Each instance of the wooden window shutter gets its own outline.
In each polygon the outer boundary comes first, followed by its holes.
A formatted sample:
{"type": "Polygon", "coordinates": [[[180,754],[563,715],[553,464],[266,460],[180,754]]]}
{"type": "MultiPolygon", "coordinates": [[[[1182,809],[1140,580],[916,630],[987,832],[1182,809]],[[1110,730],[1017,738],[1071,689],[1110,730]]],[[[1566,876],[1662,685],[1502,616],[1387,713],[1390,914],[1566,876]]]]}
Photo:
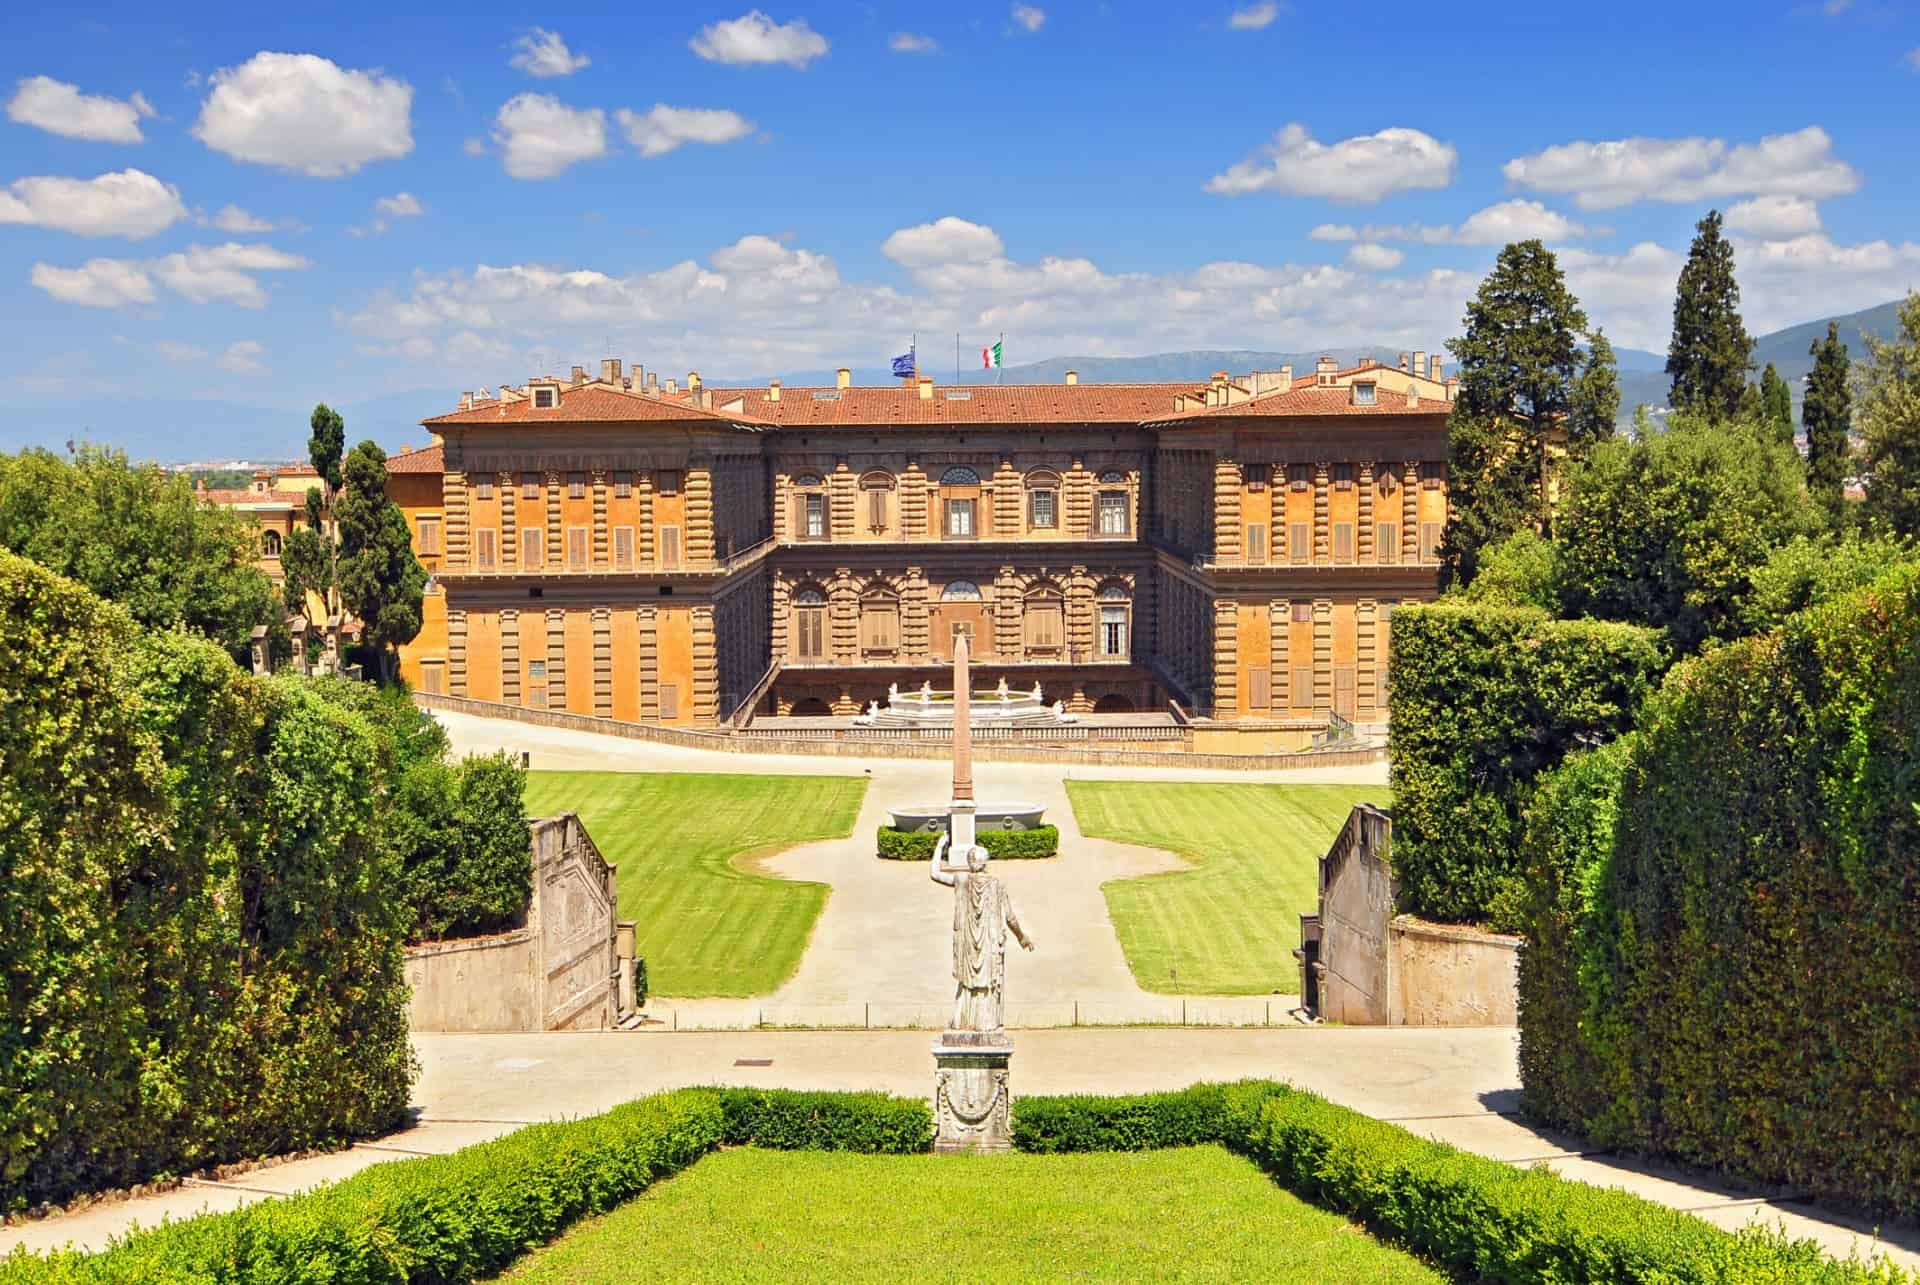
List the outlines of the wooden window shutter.
{"type": "Polygon", "coordinates": [[[1353,717],[1355,710],[1355,670],[1350,667],[1336,668],[1334,675],[1334,712],[1346,718],[1353,717]]]}
{"type": "Polygon", "coordinates": [[[1349,563],[1354,560],[1354,547],[1355,529],[1353,523],[1336,523],[1333,528],[1334,558],[1336,562],[1349,563]]]}
{"type": "Polygon", "coordinates": [[[588,556],[588,530],[584,528],[571,528],[568,532],[568,564],[570,569],[579,570],[586,568],[588,556]]]}
{"type": "Polygon", "coordinates": [[[676,719],[680,716],[680,692],[678,683],[661,683],[659,687],[660,716],[661,720],[676,719]]]}
{"type": "Polygon", "coordinates": [[[1437,560],[1439,547],[1441,542],[1441,524],[1436,522],[1426,522],[1421,524],[1420,533],[1420,556],[1422,561],[1429,562],[1437,560]]]}
{"type": "Polygon", "coordinates": [[[631,570],[633,566],[634,548],[634,529],[630,527],[619,527],[614,530],[614,558],[616,570],[631,570]]]}
{"type": "Polygon", "coordinates": [[[681,528],[675,524],[659,528],[660,546],[660,568],[666,570],[679,569],[681,556],[681,528]]]}
{"type": "Polygon", "coordinates": [[[1311,666],[1296,666],[1292,672],[1292,689],[1291,693],[1292,707],[1296,709],[1311,709],[1313,705],[1313,670],[1311,666]]]}
{"type": "Polygon", "coordinates": [[[1265,667],[1257,667],[1249,670],[1249,707],[1253,709],[1269,709],[1271,704],[1270,683],[1270,670],[1265,667]]]}
{"type": "Polygon", "coordinates": [[[1377,561],[1381,564],[1393,564],[1398,562],[1399,546],[1399,528],[1397,524],[1389,523],[1381,523],[1376,525],[1376,551],[1377,561]]]}
{"type": "Polygon", "coordinates": [[[1265,563],[1267,559],[1267,525],[1260,523],[1246,525],[1245,560],[1249,563],[1265,563]]]}
{"type": "Polygon", "coordinates": [[[494,570],[496,551],[496,531],[490,528],[484,528],[476,530],[476,565],[479,570],[494,570]]]}
{"type": "Polygon", "coordinates": [[[887,525],[887,492],[880,488],[873,488],[868,491],[869,514],[868,519],[869,526],[876,532],[884,531],[887,525]]]}
{"type": "Polygon", "coordinates": [[[1311,523],[1298,522],[1290,524],[1288,539],[1291,563],[1304,564],[1311,561],[1312,550],[1311,523]]]}

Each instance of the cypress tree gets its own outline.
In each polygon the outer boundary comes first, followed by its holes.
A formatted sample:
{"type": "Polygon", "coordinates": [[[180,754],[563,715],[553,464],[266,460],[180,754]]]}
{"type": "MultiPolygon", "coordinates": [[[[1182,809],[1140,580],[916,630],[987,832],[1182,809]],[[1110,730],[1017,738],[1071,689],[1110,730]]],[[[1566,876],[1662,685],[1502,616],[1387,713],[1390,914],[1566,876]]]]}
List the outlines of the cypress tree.
{"type": "Polygon", "coordinates": [[[1447,343],[1459,366],[1460,388],[1449,419],[1449,497],[1454,511],[1442,553],[1446,584],[1468,585],[1476,572],[1480,550],[1521,530],[1541,530],[1547,525],[1546,484],[1549,442],[1567,430],[1580,356],[1575,336],[1587,329],[1587,318],[1567,286],[1554,255],[1537,239],[1508,244],[1466,310],[1464,335],[1447,343]]]}
{"type": "Polygon", "coordinates": [[[1809,489],[1826,507],[1831,517],[1839,518],[1844,511],[1844,483],[1848,466],[1851,401],[1848,347],[1838,339],[1838,324],[1830,321],[1826,338],[1814,341],[1809,350],[1815,360],[1803,399],[1802,418],[1807,438],[1807,477],[1809,489]]]}
{"type": "Polygon", "coordinates": [[[334,511],[339,533],[338,583],[342,604],[363,622],[365,642],[377,650],[383,681],[393,677],[394,648],[411,640],[419,633],[426,576],[411,548],[411,533],[404,514],[386,493],[385,454],[373,441],[362,441],[346,457],[342,472],[343,486],[334,511]]]}
{"type": "Polygon", "coordinates": [[[1577,456],[1582,456],[1594,445],[1614,436],[1621,400],[1615,354],[1602,330],[1596,329],[1589,337],[1587,358],[1571,393],[1567,432],[1570,450],[1577,456]]]}
{"type": "Polygon", "coordinates": [[[1768,362],[1763,372],[1760,387],[1763,423],[1775,439],[1784,444],[1792,444],[1794,439],[1791,391],[1789,385],[1778,373],[1773,363],[1768,362]]]}
{"type": "Polygon", "coordinates": [[[1752,362],[1753,343],[1741,317],[1731,244],[1722,237],[1720,212],[1711,210],[1700,222],[1678,282],[1673,317],[1673,328],[1666,370],[1671,378],[1670,405],[1716,420],[1737,416],[1752,362]]]}

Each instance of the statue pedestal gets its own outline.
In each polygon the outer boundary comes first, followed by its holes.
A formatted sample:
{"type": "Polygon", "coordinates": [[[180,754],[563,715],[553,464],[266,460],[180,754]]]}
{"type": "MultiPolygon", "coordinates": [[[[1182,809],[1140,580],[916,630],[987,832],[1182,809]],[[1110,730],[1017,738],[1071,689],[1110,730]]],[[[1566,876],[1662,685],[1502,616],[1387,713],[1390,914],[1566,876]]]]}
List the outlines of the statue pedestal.
{"type": "Polygon", "coordinates": [[[932,1048],[935,1064],[934,1112],[936,1131],[933,1150],[938,1153],[971,1151],[1002,1152],[1011,1150],[1009,1063],[1013,1052],[1011,1042],[1002,1035],[996,1039],[979,1033],[947,1031],[932,1048]]]}

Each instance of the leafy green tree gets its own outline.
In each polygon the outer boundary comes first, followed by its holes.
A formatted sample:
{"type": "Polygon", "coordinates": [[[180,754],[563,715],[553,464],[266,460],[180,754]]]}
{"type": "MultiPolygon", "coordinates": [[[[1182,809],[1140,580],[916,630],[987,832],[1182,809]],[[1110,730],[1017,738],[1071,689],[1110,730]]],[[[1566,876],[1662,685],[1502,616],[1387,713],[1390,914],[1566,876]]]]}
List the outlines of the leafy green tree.
{"type": "Polygon", "coordinates": [[[1701,220],[1679,279],[1673,313],[1673,327],[1666,370],[1671,378],[1671,406],[1718,420],[1738,415],[1752,361],[1753,345],[1739,311],[1739,293],[1731,245],[1721,234],[1722,218],[1716,209],[1701,220]]]}
{"type": "Polygon", "coordinates": [[[1826,337],[1811,344],[1810,353],[1816,360],[1803,397],[1802,418],[1807,438],[1806,478],[1808,487],[1836,521],[1842,517],[1845,510],[1844,488],[1850,456],[1851,402],[1848,347],[1838,339],[1838,324],[1830,321],[1826,337]]]}
{"type": "Polygon", "coordinates": [[[1575,336],[1587,329],[1587,318],[1567,286],[1554,255],[1537,239],[1507,245],[1466,310],[1464,335],[1447,345],[1459,364],[1459,391],[1449,419],[1449,495],[1455,513],[1445,535],[1443,580],[1448,584],[1469,585],[1477,573],[1481,549],[1521,530],[1540,530],[1546,525],[1549,447],[1562,432],[1572,407],[1579,354],[1575,336]]]}
{"type": "Polygon", "coordinates": [[[1533,607],[1551,611],[1557,609],[1558,601],[1554,579],[1554,545],[1533,530],[1522,530],[1482,550],[1478,573],[1471,585],[1463,590],[1450,591],[1448,598],[1466,602],[1515,607],[1533,607]]]}
{"type": "Polygon", "coordinates": [[[1865,444],[1867,481],[1866,508],[1868,516],[1905,537],[1920,537],[1920,293],[1910,293],[1900,309],[1900,335],[1890,341],[1867,335],[1869,354],[1860,376],[1860,411],[1865,444]]]}
{"type": "Polygon", "coordinates": [[[1791,390],[1788,384],[1778,373],[1773,363],[1769,362],[1763,371],[1760,386],[1761,414],[1765,424],[1775,439],[1787,445],[1793,445],[1795,433],[1793,419],[1791,390]]]}
{"type": "Polygon", "coordinates": [[[246,515],[201,503],[187,478],[150,465],[132,466],[122,452],[83,445],[70,461],[38,448],[0,458],[0,547],[8,548],[124,606],[138,623],[160,629],[184,627],[216,641],[238,659],[245,656],[254,626],[276,626],[282,620],[271,582],[256,566],[259,532],[246,515]]]}
{"type": "Polygon", "coordinates": [[[1756,634],[1779,627],[1788,616],[1872,583],[1900,563],[1920,560],[1920,550],[1900,539],[1883,535],[1864,537],[1830,534],[1818,537],[1800,536],[1776,549],[1752,575],[1752,591],[1741,608],[1744,631],[1756,634]]]}
{"type": "Polygon", "coordinates": [[[413,552],[410,529],[403,513],[386,493],[385,453],[372,441],[363,441],[347,456],[342,469],[343,485],[333,510],[339,542],[337,583],[342,604],[363,622],[365,642],[377,650],[383,681],[392,681],[397,648],[419,634],[426,575],[413,552]]]}
{"type": "Polygon", "coordinates": [[[1616,358],[1612,347],[1601,329],[1596,328],[1589,337],[1587,356],[1570,395],[1567,434],[1569,448],[1576,457],[1583,456],[1594,444],[1614,437],[1621,401],[1616,358]]]}
{"type": "Polygon", "coordinates": [[[310,590],[325,599],[332,587],[333,553],[332,544],[312,528],[293,530],[283,543],[281,561],[283,575],[282,595],[286,612],[295,615],[304,615],[307,609],[306,595],[310,590]]]}
{"type": "Polygon", "coordinates": [[[526,910],[531,890],[531,859],[524,798],[524,772],[502,753],[489,757],[471,757],[454,766],[436,759],[416,762],[398,779],[386,821],[385,841],[399,875],[398,898],[415,940],[447,939],[500,931],[515,926],[526,910]]]}
{"type": "Polygon", "coordinates": [[[1677,650],[1693,651],[1709,638],[1731,638],[1743,633],[1742,612],[1756,573],[1779,545],[1825,528],[1819,509],[1803,488],[1793,453],[1750,425],[1677,415],[1668,430],[1638,440],[1607,442],[1569,476],[1562,492],[1556,532],[1555,574],[1562,612],[1664,628],[1677,650]]]}

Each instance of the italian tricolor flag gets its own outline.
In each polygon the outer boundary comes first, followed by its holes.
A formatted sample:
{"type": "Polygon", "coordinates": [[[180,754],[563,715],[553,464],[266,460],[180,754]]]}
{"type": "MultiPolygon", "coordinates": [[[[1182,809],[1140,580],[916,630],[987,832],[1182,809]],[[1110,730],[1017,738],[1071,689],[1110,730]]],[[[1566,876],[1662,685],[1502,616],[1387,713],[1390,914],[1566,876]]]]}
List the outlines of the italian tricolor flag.
{"type": "Polygon", "coordinates": [[[999,368],[1003,367],[1002,353],[1003,343],[997,342],[990,347],[983,348],[981,352],[983,360],[983,368],[999,368]]]}

